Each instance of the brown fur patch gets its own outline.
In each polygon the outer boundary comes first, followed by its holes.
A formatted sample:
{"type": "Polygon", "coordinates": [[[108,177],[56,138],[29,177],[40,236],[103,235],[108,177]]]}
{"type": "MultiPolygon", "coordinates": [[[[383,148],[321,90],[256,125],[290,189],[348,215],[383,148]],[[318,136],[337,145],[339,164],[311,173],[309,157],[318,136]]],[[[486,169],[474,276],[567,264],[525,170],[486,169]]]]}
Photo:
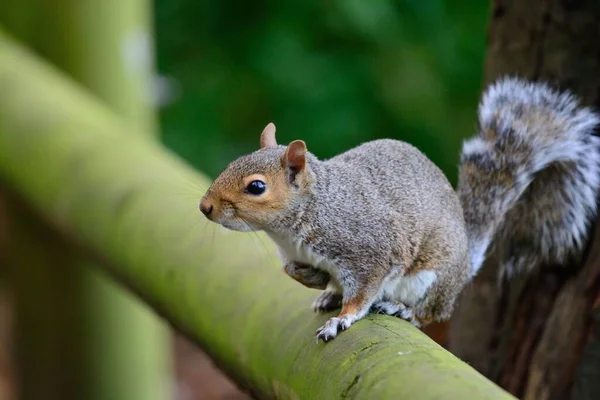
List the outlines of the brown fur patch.
{"type": "Polygon", "coordinates": [[[355,297],[343,303],[341,311],[338,317],[342,317],[346,315],[353,315],[357,314],[364,305],[365,297],[364,293],[359,292],[355,297]]]}
{"type": "Polygon", "coordinates": [[[263,174],[254,174],[238,178],[227,182],[229,184],[221,184],[214,188],[209,195],[214,207],[214,217],[218,218],[225,209],[228,204],[235,210],[235,214],[247,222],[258,225],[262,225],[269,221],[276,213],[285,209],[289,203],[291,196],[289,185],[285,181],[285,172],[280,169],[275,171],[267,171],[263,174]],[[256,196],[246,193],[245,189],[250,182],[258,179],[264,181],[267,187],[266,193],[256,196]]]}

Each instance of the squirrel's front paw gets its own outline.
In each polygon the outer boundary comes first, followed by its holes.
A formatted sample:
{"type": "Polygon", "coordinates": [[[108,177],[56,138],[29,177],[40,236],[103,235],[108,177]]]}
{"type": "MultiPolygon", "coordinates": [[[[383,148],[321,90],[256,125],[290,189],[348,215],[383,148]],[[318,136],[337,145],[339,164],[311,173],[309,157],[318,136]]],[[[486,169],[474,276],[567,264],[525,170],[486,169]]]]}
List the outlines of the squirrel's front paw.
{"type": "Polygon", "coordinates": [[[340,307],[342,302],[342,295],[336,292],[330,290],[326,290],[319,295],[314,301],[312,305],[314,312],[326,312],[331,311],[340,307]]]}
{"type": "Polygon", "coordinates": [[[316,331],[316,335],[317,341],[322,340],[326,342],[335,338],[340,331],[348,329],[352,324],[354,320],[352,316],[347,315],[343,317],[335,317],[331,318],[321,327],[316,331]]]}
{"type": "Polygon", "coordinates": [[[284,266],[284,271],[291,277],[308,288],[319,289],[325,289],[330,281],[330,275],[326,272],[315,268],[309,265],[296,262],[291,262],[284,266]]]}

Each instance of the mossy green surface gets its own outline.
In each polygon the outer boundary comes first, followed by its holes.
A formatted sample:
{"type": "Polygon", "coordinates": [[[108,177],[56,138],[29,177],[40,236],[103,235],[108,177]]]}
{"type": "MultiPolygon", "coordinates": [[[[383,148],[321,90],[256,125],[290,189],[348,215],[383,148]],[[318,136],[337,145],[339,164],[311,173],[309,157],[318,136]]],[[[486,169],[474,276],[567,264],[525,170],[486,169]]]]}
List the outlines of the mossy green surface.
{"type": "Polygon", "coordinates": [[[278,267],[272,245],[263,235],[227,232],[216,226],[207,226],[195,205],[209,181],[161,147],[137,135],[125,134],[128,126],[79,87],[0,34],[0,176],[57,227],[105,260],[114,276],[131,288],[169,321],[199,343],[238,382],[260,398],[315,399],[357,398],[390,399],[406,398],[429,399],[509,399],[509,395],[407,323],[391,317],[371,316],[359,322],[330,343],[316,343],[313,333],[330,315],[314,315],[309,305],[318,292],[306,289],[285,276],[278,267]]]}
{"type": "MultiPolygon", "coordinates": [[[[166,400],[171,398],[172,365],[170,331],[143,302],[126,291],[96,268],[91,268],[89,260],[82,259],[53,232],[33,217],[27,218],[17,204],[9,211],[14,224],[20,229],[12,235],[20,248],[13,253],[13,285],[18,316],[16,352],[21,370],[19,384],[22,398],[109,400],[166,400]]],[[[154,80],[151,22],[152,3],[147,0],[103,0],[99,2],[74,0],[4,0],[0,21],[14,37],[87,88],[109,107],[151,139],[156,140],[157,124],[154,107],[149,100],[148,89],[154,80]]]]}

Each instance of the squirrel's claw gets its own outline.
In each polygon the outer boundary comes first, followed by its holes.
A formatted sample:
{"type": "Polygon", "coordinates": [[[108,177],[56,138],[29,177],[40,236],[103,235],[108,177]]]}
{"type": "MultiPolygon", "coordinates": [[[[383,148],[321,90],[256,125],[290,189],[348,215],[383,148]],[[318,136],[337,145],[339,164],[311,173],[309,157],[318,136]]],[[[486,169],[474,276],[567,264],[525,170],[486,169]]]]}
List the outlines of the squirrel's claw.
{"type": "Polygon", "coordinates": [[[317,341],[322,340],[326,342],[335,338],[340,331],[346,330],[352,325],[353,317],[347,315],[343,317],[333,317],[328,320],[325,324],[316,331],[316,335],[317,341]]]}
{"type": "Polygon", "coordinates": [[[317,329],[316,334],[317,342],[320,340],[327,342],[332,339],[334,339],[337,335],[338,327],[340,319],[336,317],[329,319],[321,328],[317,329]]]}

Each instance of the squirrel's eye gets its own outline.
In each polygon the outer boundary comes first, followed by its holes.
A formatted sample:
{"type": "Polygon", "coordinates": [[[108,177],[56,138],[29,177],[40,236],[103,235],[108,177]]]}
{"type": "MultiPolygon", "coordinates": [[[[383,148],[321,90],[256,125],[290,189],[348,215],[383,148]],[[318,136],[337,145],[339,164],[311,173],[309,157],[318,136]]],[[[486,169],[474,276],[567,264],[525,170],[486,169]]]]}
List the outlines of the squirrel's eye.
{"type": "Polygon", "coordinates": [[[266,188],[266,184],[263,181],[259,180],[255,180],[251,182],[250,182],[246,188],[247,192],[253,195],[259,195],[265,192],[266,188]]]}

